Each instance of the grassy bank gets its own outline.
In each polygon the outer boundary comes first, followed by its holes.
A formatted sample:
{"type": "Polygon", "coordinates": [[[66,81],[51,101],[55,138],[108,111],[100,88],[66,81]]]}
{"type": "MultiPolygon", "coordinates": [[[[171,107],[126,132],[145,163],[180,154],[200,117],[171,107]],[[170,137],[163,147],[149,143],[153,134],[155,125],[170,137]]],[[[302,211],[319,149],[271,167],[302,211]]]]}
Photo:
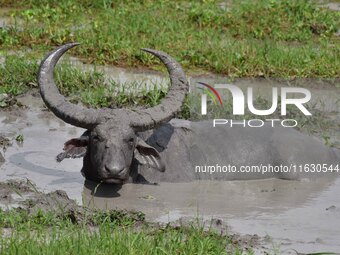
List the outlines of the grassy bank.
{"type": "MultiPolygon", "coordinates": [[[[228,247],[234,250],[228,254],[242,254],[241,249],[236,247],[232,242],[231,238],[211,230],[204,230],[204,227],[196,224],[185,226],[176,227],[166,226],[158,226],[146,223],[142,214],[138,213],[128,213],[121,211],[94,212],[90,213],[80,222],[74,222],[69,215],[58,216],[52,213],[46,213],[39,211],[33,214],[29,214],[23,210],[12,210],[4,212],[0,210],[0,232],[2,236],[0,243],[0,254],[104,254],[227,254],[228,247]]],[[[250,251],[246,254],[253,254],[250,251]]]]}
{"type": "Polygon", "coordinates": [[[159,63],[149,55],[141,53],[140,48],[148,47],[165,51],[174,56],[188,69],[202,69],[229,75],[233,77],[256,76],[281,77],[340,77],[340,52],[339,37],[334,35],[339,26],[339,13],[321,7],[312,1],[304,0],[298,1],[290,0],[276,1],[262,0],[252,1],[248,0],[224,2],[218,1],[112,1],[106,0],[93,2],[64,0],[57,1],[43,0],[8,1],[2,0],[0,7],[19,8],[8,13],[15,21],[13,25],[0,30],[0,44],[3,49],[33,49],[33,52],[43,52],[66,42],[77,41],[83,43],[71,53],[80,57],[86,62],[100,64],[110,64],[124,66],[142,66],[153,67],[159,63]]]}
{"type": "MultiPolygon", "coordinates": [[[[62,94],[69,97],[72,102],[81,102],[87,106],[92,107],[111,107],[111,108],[137,105],[143,105],[147,107],[157,105],[167,92],[167,84],[155,84],[153,89],[147,90],[145,82],[128,82],[124,84],[119,84],[113,80],[105,79],[104,73],[97,71],[85,71],[75,67],[68,63],[63,63],[56,68],[55,79],[58,86],[62,94]],[[134,92],[134,89],[138,89],[138,93],[134,92]]],[[[3,65],[0,65],[0,94],[8,94],[12,96],[16,96],[38,87],[36,76],[39,66],[38,59],[34,58],[28,59],[12,55],[10,55],[5,58],[3,65]]]]}

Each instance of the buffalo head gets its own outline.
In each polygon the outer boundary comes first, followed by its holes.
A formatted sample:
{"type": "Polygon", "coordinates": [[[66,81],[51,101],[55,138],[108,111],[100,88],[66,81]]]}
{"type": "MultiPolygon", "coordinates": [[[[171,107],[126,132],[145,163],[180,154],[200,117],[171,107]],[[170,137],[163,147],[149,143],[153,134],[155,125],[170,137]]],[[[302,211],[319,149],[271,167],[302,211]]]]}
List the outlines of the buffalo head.
{"type": "Polygon", "coordinates": [[[112,183],[122,183],[129,178],[131,165],[134,158],[142,164],[146,164],[160,171],[164,171],[165,167],[157,150],[147,144],[136,135],[136,133],[155,128],[164,123],[168,122],[179,112],[188,91],[188,83],[184,73],[180,65],[168,55],[159,51],[148,49],[142,49],[156,56],[165,64],[170,76],[171,86],[167,95],[159,105],[145,109],[113,109],[109,108],[93,109],[89,109],[82,106],[70,103],[59,91],[55,84],[53,77],[54,68],[57,62],[64,53],[71,48],[79,44],[76,43],[70,43],[60,47],[48,54],[41,64],[38,75],[38,81],[42,98],[49,109],[58,117],[69,124],[87,129],[87,130],[80,138],[72,139],[66,142],[64,148],[65,152],[57,156],[57,160],[61,161],[65,157],[71,157],[84,156],[84,160],[82,172],[87,179],[112,183]]]}

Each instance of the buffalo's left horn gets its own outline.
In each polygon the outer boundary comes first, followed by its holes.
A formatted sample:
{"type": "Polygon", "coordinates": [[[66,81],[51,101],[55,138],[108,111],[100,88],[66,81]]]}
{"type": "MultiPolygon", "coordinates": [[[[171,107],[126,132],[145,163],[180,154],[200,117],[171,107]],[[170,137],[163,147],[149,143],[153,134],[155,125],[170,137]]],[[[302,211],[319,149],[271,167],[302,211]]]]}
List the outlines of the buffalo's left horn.
{"type": "Polygon", "coordinates": [[[159,58],[166,67],[168,71],[170,78],[171,84],[168,93],[166,97],[162,99],[160,104],[150,108],[143,110],[139,110],[140,117],[132,120],[130,126],[134,128],[137,131],[143,131],[154,128],[160,125],[169,121],[180,111],[184,101],[185,97],[188,92],[189,88],[189,84],[187,80],[184,72],[180,64],[167,54],[163,52],[150,49],[141,49],[154,55],[159,58]]]}

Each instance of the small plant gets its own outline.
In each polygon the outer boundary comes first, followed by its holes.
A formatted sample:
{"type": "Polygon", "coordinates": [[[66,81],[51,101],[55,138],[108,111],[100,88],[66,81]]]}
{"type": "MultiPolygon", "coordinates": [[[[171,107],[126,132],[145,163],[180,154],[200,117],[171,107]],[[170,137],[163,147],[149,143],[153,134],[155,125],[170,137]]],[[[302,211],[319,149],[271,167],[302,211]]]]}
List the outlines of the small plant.
{"type": "Polygon", "coordinates": [[[18,143],[23,143],[24,139],[24,136],[21,134],[20,134],[16,136],[15,139],[18,143]]]}

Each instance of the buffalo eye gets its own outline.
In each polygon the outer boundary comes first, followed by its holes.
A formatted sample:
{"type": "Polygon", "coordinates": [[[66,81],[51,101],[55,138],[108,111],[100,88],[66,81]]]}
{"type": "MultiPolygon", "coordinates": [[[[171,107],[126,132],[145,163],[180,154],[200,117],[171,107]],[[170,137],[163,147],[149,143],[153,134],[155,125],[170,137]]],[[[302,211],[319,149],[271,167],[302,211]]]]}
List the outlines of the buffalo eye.
{"type": "Polygon", "coordinates": [[[96,134],[95,133],[92,137],[93,141],[99,141],[100,139],[100,137],[96,134]]]}

